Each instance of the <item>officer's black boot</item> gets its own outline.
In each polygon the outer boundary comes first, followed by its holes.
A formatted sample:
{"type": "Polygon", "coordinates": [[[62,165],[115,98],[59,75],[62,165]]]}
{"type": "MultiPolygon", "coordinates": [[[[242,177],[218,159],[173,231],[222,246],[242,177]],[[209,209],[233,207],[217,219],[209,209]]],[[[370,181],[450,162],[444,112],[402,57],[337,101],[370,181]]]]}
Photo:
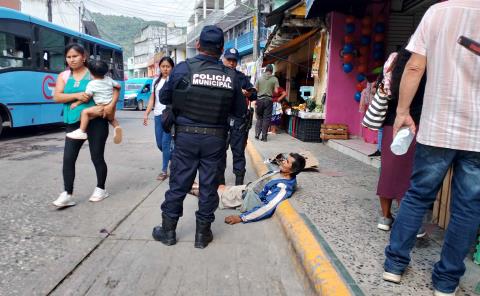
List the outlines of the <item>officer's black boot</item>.
{"type": "Polygon", "coordinates": [[[201,221],[197,219],[196,222],[196,227],[195,242],[194,247],[202,249],[208,246],[208,245],[213,239],[213,235],[211,229],[211,224],[212,223],[208,222],[201,221]]]}
{"type": "Polygon", "coordinates": [[[159,241],[168,246],[170,246],[176,244],[176,232],[175,232],[178,220],[173,219],[162,213],[162,226],[157,226],[153,228],[153,230],[152,235],[155,240],[159,241]]]}
{"type": "Polygon", "coordinates": [[[241,185],[243,185],[244,181],[244,174],[235,174],[236,176],[235,180],[235,184],[236,186],[241,185]]]}

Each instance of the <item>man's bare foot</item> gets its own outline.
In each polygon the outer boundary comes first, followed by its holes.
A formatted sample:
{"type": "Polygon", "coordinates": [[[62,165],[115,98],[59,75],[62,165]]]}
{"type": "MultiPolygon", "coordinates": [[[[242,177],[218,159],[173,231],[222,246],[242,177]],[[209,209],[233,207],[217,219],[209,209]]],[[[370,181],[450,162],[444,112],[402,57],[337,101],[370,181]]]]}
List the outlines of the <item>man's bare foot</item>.
{"type": "Polygon", "coordinates": [[[228,225],[232,225],[237,224],[242,222],[242,220],[240,216],[238,215],[231,215],[226,217],[225,218],[225,223],[230,224],[228,225]]]}

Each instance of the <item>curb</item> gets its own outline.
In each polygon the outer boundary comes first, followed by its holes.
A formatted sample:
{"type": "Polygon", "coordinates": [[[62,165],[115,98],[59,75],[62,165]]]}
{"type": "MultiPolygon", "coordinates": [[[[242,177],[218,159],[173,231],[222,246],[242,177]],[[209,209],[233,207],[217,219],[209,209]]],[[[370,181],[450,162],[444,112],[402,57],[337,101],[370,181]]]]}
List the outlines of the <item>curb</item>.
{"type": "MultiPolygon", "coordinates": [[[[313,288],[318,295],[336,296],[353,295],[348,286],[333,264],[320,244],[305,222],[288,200],[284,200],[276,209],[275,214],[279,220],[288,239],[292,245],[299,260],[313,288]]],[[[249,139],[246,148],[246,149],[251,158],[252,164],[254,168],[259,176],[263,175],[269,171],[267,166],[263,161],[262,157],[249,139]]]]}

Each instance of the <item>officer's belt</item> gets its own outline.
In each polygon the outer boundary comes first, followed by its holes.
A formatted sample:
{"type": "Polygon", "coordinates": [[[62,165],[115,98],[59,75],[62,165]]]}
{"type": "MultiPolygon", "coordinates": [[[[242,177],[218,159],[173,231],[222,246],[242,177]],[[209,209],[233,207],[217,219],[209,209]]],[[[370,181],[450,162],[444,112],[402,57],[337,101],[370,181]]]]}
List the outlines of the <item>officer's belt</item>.
{"type": "Polygon", "coordinates": [[[181,132],[195,134],[211,135],[219,137],[226,137],[226,129],[222,128],[211,128],[207,127],[189,126],[185,126],[179,125],[181,126],[175,126],[176,132],[181,132]]]}

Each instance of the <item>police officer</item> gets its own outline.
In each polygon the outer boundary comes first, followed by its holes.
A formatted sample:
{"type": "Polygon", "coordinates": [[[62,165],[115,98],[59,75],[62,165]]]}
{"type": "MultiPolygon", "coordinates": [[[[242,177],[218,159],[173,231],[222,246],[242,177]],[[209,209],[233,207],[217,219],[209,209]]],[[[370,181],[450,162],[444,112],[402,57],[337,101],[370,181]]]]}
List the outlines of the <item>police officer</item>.
{"type": "MultiPolygon", "coordinates": [[[[236,176],[235,181],[235,185],[242,185],[244,181],[246,163],[245,152],[246,143],[248,135],[248,128],[249,110],[246,98],[245,101],[247,112],[240,117],[233,115],[229,117],[230,132],[226,149],[228,151],[228,144],[231,147],[233,159],[233,172],[236,176]]],[[[234,48],[227,48],[224,53],[223,58],[223,64],[228,67],[235,70],[237,74],[237,78],[242,89],[242,92],[249,101],[256,100],[256,91],[253,86],[247,78],[242,72],[236,70],[239,58],[238,50],[234,48]]],[[[225,184],[226,154],[226,150],[221,165],[219,175],[219,184],[225,184]]]]}
{"type": "Polygon", "coordinates": [[[176,228],[178,220],[183,215],[183,200],[191,188],[195,179],[197,170],[199,171],[199,208],[196,212],[196,230],[194,247],[199,248],[205,248],[213,239],[211,224],[214,220],[214,213],[219,204],[218,189],[218,172],[219,164],[225,151],[228,122],[228,115],[242,116],[246,112],[244,98],[235,71],[223,65],[219,60],[223,50],[224,40],[223,31],[215,26],[204,26],[196,45],[199,54],[193,58],[178,64],[173,70],[160,95],[160,103],[167,105],[172,104],[172,110],[175,115],[175,148],[172,155],[169,188],[165,195],[165,199],[161,206],[162,214],[162,225],[154,227],[152,237],[166,245],[172,245],[176,243],[176,228]]]}

